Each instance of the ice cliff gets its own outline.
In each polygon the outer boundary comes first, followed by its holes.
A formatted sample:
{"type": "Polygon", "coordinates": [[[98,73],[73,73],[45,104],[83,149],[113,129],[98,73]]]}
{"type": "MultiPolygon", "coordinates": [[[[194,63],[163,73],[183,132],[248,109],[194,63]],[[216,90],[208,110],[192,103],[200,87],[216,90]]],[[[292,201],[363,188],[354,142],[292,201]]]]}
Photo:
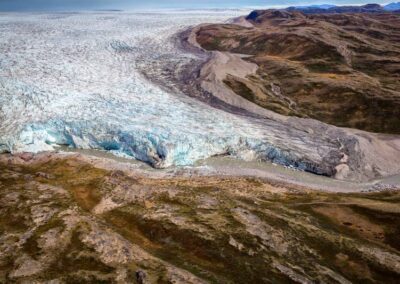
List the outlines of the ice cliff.
{"type": "MultiPolygon", "coordinates": [[[[178,57],[177,51],[168,39],[177,31],[192,24],[210,21],[223,21],[234,14],[207,13],[195,14],[176,13],[156,15],[156,19],[145,14],[65,14],[20,16],[16,15],[2,16],[0,25],[2,29],[1,50],[0,96],[1,116],[1,150],[6,151],[38,151],[51,149],[54,144],[68,145],[72,147],[104,149],[125,154],[157,166],[186,165],[213,155],[228,153],[253,159],[260,153],[278,157],[283,155],[264,141],[262,128],[242,119],[177,94],[170,94],[144,79],[137,69],[138,65],[157,60],[163,56],[178,57]]],[[[190,54],[183,56],[179,53],[179,60],[190,58],[190,54]]]]}
{"type": "Polygon", "coordinates": [[[11,152],[51,150],[57,144],[86,149],[105,149],[119,155],[127,155],[149,163],[156,167],[192,164],[197,160],[216,155],[227,154],[250,160],[258,159],[270,161],[322,174],[333,175],[335,166],[344,154],[339,139],[325,139],[319,135],[312,135],[289,125],[284,126],[274,121],[258,121],[219,110],[178,92],[171,93],[145,79],[139,70],[156,63],[162,64],[163,57],[180,61],[188,61],[194,56],[177,50],[170,38],[178,31],[193,25],[205,22],[221,22],[241,12],[204,12],[183,12],[152,14],[140,13],[32,14],[0,14],[0,152],[11,152]]]}

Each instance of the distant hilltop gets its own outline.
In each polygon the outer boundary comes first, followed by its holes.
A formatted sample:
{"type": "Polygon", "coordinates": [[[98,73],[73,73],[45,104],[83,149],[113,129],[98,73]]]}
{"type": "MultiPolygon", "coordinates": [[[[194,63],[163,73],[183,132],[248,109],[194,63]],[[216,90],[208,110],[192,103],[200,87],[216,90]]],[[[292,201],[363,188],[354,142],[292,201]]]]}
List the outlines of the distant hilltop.
{"type": "Polygon", "coordinates": [[[400,2],[395,2],[397,3],[391,3],[387,5],[384,6],[384,9],[388,11],[393,11],[400,10],[400,2]]]}
{"type": "Polygon", "coordinates": [[[291,11],[301,11],[306,14],[325,13],[368,13],[372,12],[399,11],[400,13],[400,2],[392,3],[382,6],[378,4],[368,4],[360,6],[339,6],[327,4],[316,5],[304,6],[292,6],[287,8],[286,10],[291,11]]]}

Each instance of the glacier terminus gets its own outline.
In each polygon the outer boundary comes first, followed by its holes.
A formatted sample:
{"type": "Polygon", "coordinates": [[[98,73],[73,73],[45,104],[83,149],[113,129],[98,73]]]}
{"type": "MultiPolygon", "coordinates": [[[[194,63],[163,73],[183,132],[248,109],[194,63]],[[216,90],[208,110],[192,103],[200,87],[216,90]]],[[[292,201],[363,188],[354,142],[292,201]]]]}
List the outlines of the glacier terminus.
{"type": "MultiPolygon", "coordinates": [[[[278,121],[257,119],[228,112],[211,106],[177,90],[173,92],[149,80],[144,74],[153,72],[152,68],[166,59],[188,65],[197,55],[177,48],[174,36],[179,32],[201,23],[221,23],[239,15],[244,11],[189,11],[182,10],[156,13],[98,12],[72,13],[9,13],[0,15],[0,152],[37,152],[51,150],[58,144],[74,148],[107,150],[115,154],[140,160],[159,168],[190,165],[199,160],[218,155],[228,155],[247,160],[264,160],[320,174],[332,176],[341,171],[340,176],[354,180],[363,180],[397,172],[398,164],[395,160],[387,164],[386,156],[376,159],[378,149],[373,136],[366,138],[364,134],[353,133],[320,123],[305,120],[300,124],[290,117],[278,121]],[[341,165],[344,157],[350,157],[346,165],[341,165]]],[[[387,157],[393,157],[398,148],[388,145],[387,157]]]]}

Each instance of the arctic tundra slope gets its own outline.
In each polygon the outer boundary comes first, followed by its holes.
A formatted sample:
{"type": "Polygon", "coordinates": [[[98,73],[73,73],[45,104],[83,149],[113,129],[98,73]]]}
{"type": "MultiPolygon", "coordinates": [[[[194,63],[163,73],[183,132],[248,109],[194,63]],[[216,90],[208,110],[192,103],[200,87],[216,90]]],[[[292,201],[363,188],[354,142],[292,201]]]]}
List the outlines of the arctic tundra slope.
{"type": "Polygon", "coordinates": [[[399,235],[400,213],[400,190],[369,193],[327,193],[285,183],[279,183],[257,178],[209,176],[156,177],[161,170],[154,170],[150,176],[139,170],[124,169],[125,165],[105,159],[93,158],[74,153],[53,153],[0,155],[0,282],[115,283],[333,283],[375,282],[395,283],[400,273],[399,235]]]}

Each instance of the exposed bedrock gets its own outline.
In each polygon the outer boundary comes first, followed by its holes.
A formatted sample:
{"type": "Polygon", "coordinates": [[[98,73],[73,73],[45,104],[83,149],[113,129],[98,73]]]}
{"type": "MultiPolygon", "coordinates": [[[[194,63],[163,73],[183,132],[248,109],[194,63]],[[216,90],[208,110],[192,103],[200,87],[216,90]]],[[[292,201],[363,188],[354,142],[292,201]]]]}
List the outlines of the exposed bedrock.
{"type": "Polygon", "coordinates": [[[358,283],[397,283],[400,273],[400,191],[386,191],[367,194],[313,191],[307,188],[255,178],[208,176],[155,177],[153,170],[150,177],[145,172],[124,168],[128,164],[104,159],[95,159],[77,154],[42,153],[37,155],[0,155],[0,283],[134,283],[145,275],[145,283],[358,283]]]}

